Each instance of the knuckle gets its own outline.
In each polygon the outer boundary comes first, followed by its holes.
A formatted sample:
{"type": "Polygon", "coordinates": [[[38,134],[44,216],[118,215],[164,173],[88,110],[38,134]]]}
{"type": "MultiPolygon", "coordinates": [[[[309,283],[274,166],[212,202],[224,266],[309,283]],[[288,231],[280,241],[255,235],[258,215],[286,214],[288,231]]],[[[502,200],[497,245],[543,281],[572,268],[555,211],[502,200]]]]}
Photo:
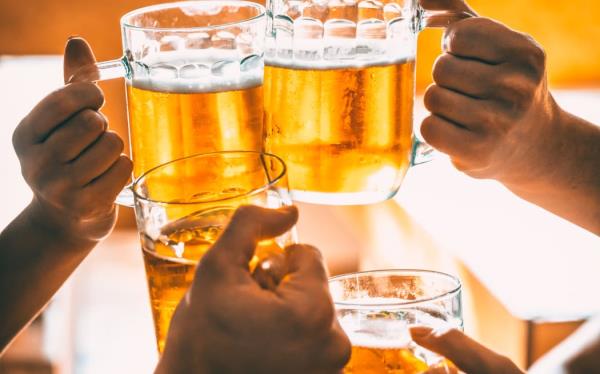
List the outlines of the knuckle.
{"type": "Polygon", "coordinates": [[[440,87],[436,85],[432,85],[427,88],[423,98],[425,107],[429,110],[433,112],[439,107],[440,103],[440,87]]]}
{"type": "Polygon", "coordinates": [[[97,109],[101,107],[104,103],[104,95],[102,91],[96,84],[88,82],[78,82],[67,85],[67,89],[68,89],[71,96],[75,96],[79,98],[85,98],[86,102],[89,106],[97,109]]]}
{"type": "Polygon", "coordinates": [[[529,47],[526,53],[522,54],[525,59],[528,69],[536,81],[541,81],[545,75],[547,56],[545,51],[543,47],[533,39],[530,35],[524,34],[527,44],[529,47]]]}
{"type": "Polygon", "coordinates": [[[99,113],[95,111],[90,109],[86,109],[81,112],[79,116],[82,125],[78,127],[82,133],[87,133],[100,134],[104,129],[104,125],[105,121],[103,117],[99,113]]]}
{"type": "Polygon", "coordinates": [[[11,139],[13,147],[17,155],[18,156],[19,156],[23,153],[23,149],[22,130],[23,122],[21,122],[16,128],[13,133],[11,139]]]}
{"type": "Polygon", "coordinates": [[[424,119],[421,125],[420,130],[422,137],[433,146],[437,139],[436,135],[437,133],[437,127],[438,123],[436,118],[433,114],[424,119]]]}
{"type": "Polygon", "coordinates": [[[432,75],[433,75],[433,80],[437,83],[442,81],[451,73],[452,69],[452,56],[448,54],[443,54],[442,56],[438,57],[434,64],[432,75]]]}
{"type": "Polygon", "coordinates": [[[499,76],[497,85],[500,96],[505,99],[509,112],[513,116],[519,116],[530,107],[535,95],[537,85],[521,75],[504,75],[500,77],[499,76]]]}
{"type": "Polygon", "coordinates": [[[123,141],[116,133],[112,132],[109,132],[105,133],[105,139],[107,146],[108,150],[112,153],[116,153],[120,154],[123,151],[124,147],[124,143],[123,141]]]}

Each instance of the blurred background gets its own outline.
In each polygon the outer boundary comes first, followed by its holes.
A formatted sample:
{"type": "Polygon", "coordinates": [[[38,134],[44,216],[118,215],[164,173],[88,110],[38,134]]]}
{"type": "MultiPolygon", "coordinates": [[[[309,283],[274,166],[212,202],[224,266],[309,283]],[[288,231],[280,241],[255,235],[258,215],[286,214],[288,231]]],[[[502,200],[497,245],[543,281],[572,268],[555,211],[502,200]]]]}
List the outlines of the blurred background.
{"type": "MultiPolygon", "coordinates": [[[[300,238],[323,248],[331,274],[376,267],[423,266],[454,272],[460,275],[465,283],[467,331],[496,348],[504,351],[524,368],[558,342],[595,311],[596,303],[590,303],[588,291],[580,285],[591,280],[585,264],[599,259],[589,248],[600,247],[597,239],[548,214],[517,200],[496,185],[470,181],[440,163],[411,173],[396,200],[370,207],[327,208],[301,205],[300,238]],[[569,258],[580,255],[582,261],[571,265],[579,270],[565,279],[579,279],[579,297],[564,314],[557,313],[555,289],[532,294],[527,287],[518,291],[520,280],[540,279],[536,286],[550,288],[544,277],[551,277],[554,269],[562,269],[566,245],[571,252],[569,258]],[[526,264],[509,277],[498,265],[512,253],[516,253],[511,265],[526,264]],[[453,224],[466,229],[463,233],[443,228],[458,213],[453,224]],[[444,190],[435,189],[442,177],[449,181],[444,190]],[[529,306],[528,301],[544,297],[550,301],[529,306]],[[480,201],[464,197],[474,190],[480,201]],[[521,257],[522,248],[531,249],[530,256],[521,257]],[[487,247],[490,252],[484,256],[479,252],[487,247]],[[423,198],[426,193],[439,199],[423,198]],[[479,214],[479,222],[469,221],[479,214]],[[488,225],[480,226],[489,217],[488,225]]],[[[117,231],[90,257],[43,314],[0,360],[0,373],[102,373],[150,372],[156,359],[142,264],[131,210],[123,209],[117,231]]],[[[10,143],[10,135],[21,117],[46,93],[62,85],[61,55],[68,36],[81,35],[90,42],[99,61],[121,56],[120,16],[135,8],[160,2],[156,0],[134,0],[78,1],[62,0],[26,1],[0,0],[0,156],[4,161],[0,168],[7,181],[2,183],[0,225],[5,226],[27,203],[31,195],[20,176],[18,164],[10,143]]],[[[550,86],[558,91],[559,101],[584,117],[600,122],[600,47],[600,2],[592,0],[551,1],[541,0],[471,0],[470,4],[483,16],[495,18],[515,29],[531,34],[547,50],[550,86]]],[[[420,94],[431,82],[431,68],[440,51],[441,30],[424,30],[418,40],[417,90],[420,94]]],[[[128,139],[123,80],[114,80],[100,84],[106,95],[106,104],[103,110],[110,120],[110,127],[128,139]]],[[[417,102],[417,119],[424,115],[421,105],[417,102]]]]}

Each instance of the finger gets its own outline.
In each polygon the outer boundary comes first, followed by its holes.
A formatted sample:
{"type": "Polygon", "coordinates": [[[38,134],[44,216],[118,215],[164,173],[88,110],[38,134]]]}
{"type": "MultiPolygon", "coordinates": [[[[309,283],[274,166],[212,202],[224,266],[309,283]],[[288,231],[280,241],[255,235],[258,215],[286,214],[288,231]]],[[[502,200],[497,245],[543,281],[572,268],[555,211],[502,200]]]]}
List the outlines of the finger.
{"type": "Polygon", "coordinates": [[[473,340],[456,329],[447,330],[440,332],[428,327],[417,326],[410,329],[411,336],[416,343],[423,347],[439,354],[449,359],[461,370],[469,374],[487,373],[522,374],[523,372],[509,359],[494,352],[473,340]]]}
{"type": "Polygon", "coordinates": [[[471,8],[462,0],[421,0],[420,2],[422,7],[427,11],[434,11],[432,12],[425,12],[425,16],[424,19],[426,27],[445,27],[454,22],[464,19],[477,16],[476,12],[471,8]]]}
{"type": "Polygon", "coordinates": [[[77,185],[83,186],[91,182],[98,177],[106,172],[121,156],[124,146],[122,139],[114,132],[110,131],[106,131],[76,159],[71,162],[70,167],[72,171],[72,175],[74,180],[77,185]]]}
{"type": "Polygon", "coordinates": [[[426,142],[436,149],[453,157],[469,159],[475,155],[481,141],[481,135],[439,116],[433,114],[423,120],[420,131],[426,142]]]}
{"type": "Polygon", "coordinates": [[[490,110],[486,101],[466,96],[456,92],[436,85],[432,85],[427,90],[423,98],[425,107],[432,113],[449,121],[458,124],[467,129],[474,131],[480,131],[483,126],[489,122],[490,110]]]}
{"type": "Polygon", "coordinates": [[[51,134],[45,142],[44,147],[48,149],[55,157],[54,158],[61,162],[68,162],[73,160],[79,156],[82,152],[99,138],[107,130],[107,119],[102,113],[89,109],[85,109],[73,116],[51,134]]]}
{"type": "Polygon", "coordinates": [[[479,60],[491,64],[499,64],[516,58],[530,49],[531,41],[522,34],[512,30],[500,23],[490,19],[479,17],[475,17],[460,21],[450,25],[446,30],[442,43],[444,51],[460,57],[479,60]]]}
{"type": "MultiPolygon", "coordinates": [[[[64,57],[64,79],[65,83],[69,83],[73,81],[73,76],[84,67],[95,67],[96,60],[92,50],[88,43],[83,38],[77,37],[71,37],[66,43],[64,57]]],[[[98,77],[90,76],[85,79],[81,79],[77,81],[85,81],[90,82],[98,79],[96,78],[98,77]]],[[[97,71],[95,68],[89,71],[97,71]]]]}
{"type": "Polygon", "coordinates": [[[85,109],[98,110],[102,105],[104,101],[103,93],[96,85],[89,83],[74,83],[61,88],[42,99],[22,121],[15,130],[13,141],[17,151],[25,146],[42,142],[59,126],[65,121],[77,113],[85,109]]]}
{"type": "Polygon", "coordinates": [[[254,254],[255,249],[259,241],[282,235],[294,226],[298,218],[297,208],[293,206],[288,206],[278,209],[261,208],[257,206],[248,205],[239,207],[236,211],[227,227],[203,259],[212,266],[219,266],[221,272],[241,270],[248,274],[248,264],[254,254]]]}
{"type": "Polygon", "coordinates": [[[477,98],[487,98],[492,96],[493,84],[498,76],[501,72],[499,67],[475,60],[463,58],[447,53],[439,57],[434,64],[433,73],[434,82],[439,86],[477,98]]]}
{"type": "Polygon", "coordinates": [[[122,190],[131,176],[133,165],[130,159],[125,155],[121,155],[110,167],[109,169],[86,186],[83,191],[87,191],[92,196],[101,201],[114,202],[117,196],[122,190]]]}
{"type": "Polygon", "coordinates": [[[290,306],[290,313],[293,313],[306,329],[312,328],[316,331],[325,331],[331,327],[332,320],[334,319],[332,302],[328,287],[328,277],[321,253],[313,246],[296,244],[286,248],[288,272],[277,288],[276,294],[290,306]]]}

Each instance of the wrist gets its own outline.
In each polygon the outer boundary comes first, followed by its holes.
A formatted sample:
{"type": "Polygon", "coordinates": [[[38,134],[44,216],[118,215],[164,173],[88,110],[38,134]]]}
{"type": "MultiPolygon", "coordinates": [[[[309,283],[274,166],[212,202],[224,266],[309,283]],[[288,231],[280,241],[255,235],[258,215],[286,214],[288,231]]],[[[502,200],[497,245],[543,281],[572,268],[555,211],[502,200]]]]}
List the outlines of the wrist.
{"type": "Polygon", "coordinates": [[[74,244],[74,246],[66,245],[64,247],[85,248],[95,245],[97,241],[80,235],[80,230],[71,222],[72,218],[65,215],[53,212],[34,196],[33,200],[29,204],[24,210],[28,224],[32,227],[33,231],[51,239],[52,240],[67,244],[74,244]]]}
{"type": "Polygon", "coordinates": [[[514,152],[516,159],[512,159],[507,166],[509,174],[499,180],[507,187],[518,194],[536,193],[542,190],[547,190],[562,182],[564,175],[564,170],[569,168],[569,161],[565,156],[572,145],[569,139],[569,129],[565,118],[566,114],[557,104],[549,93],[544,108],[535,111],[544,114],[528,120],[529,126],[537,129],[526,136],[519,137],[514,152]],[[511,164],[513,162],[518,164],[511,164]]]}

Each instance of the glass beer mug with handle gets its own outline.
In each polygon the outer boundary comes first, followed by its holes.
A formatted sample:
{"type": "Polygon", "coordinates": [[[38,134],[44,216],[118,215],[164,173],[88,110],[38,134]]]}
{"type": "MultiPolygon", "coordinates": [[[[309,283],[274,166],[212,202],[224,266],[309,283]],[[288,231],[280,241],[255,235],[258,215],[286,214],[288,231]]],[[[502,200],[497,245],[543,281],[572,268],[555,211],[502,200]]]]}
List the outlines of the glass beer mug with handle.
{"type": "Polygon", "coordinates": [[[247,1],[186,1],[152,6],[132,11],[121,18],[122,37],[124,54],[123,58],[84,67],[72,77],[71,81],[95,81],[122,77],[126,78],[131,154],[134,163],[134,178],[156,166],[172,160],[198,153],[226,150],[251,150],[258,151],[262,149],[263,100],[263,59],[266,18],[263,6],[247,1]]]}
{"type": "Polygon", "coordinates": [[[409,166],[420,162],[422,145],[413,136],[413,106],[415,86],[415,63],[417,34],[423,27],[445,25],[472,15],[464,12],[424,11],[416,0],[267,0],[268,18],[265,57],[265,151],[280,155],[288,165],[291,185],[296,200],[314,203],[342,205],[375,203],[394,197],[409,166]]]}

